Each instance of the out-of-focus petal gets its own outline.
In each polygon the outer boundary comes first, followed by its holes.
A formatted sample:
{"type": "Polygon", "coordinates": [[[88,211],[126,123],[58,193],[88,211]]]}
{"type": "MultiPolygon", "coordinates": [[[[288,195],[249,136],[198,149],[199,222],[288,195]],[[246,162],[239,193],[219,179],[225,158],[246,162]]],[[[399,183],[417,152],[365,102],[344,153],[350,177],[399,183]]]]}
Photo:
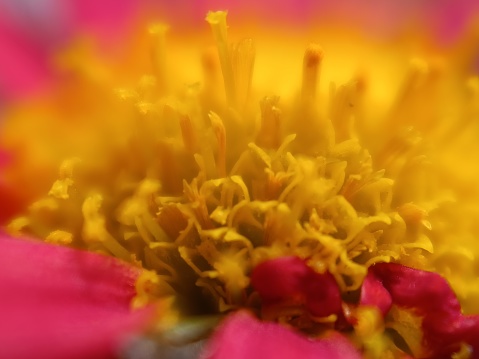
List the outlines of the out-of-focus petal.
{"type": "Polygon", "coordinates": [[[134,22],[140,10],[142,2],[138,2],[130,0],[118,1],[72,0],[68,1],[56,0],[5,0],[0,2],[0,100],[11,101],[45,89],[55,81],[55,77],[59,75],[52,59],[54,55],[77,38],[83,36],[93,36],[106,52],[111,51],[115,44],[122,40],[129,29],[128,25],[134,22]]]}
{"type": "Polygon", "coordinates": [[[4,182],[0,174],[0,224],[4,224],[22,209],[22,202],[20,198],[20,195],[16,193],[16,189],[12,187],[4,182]]]}
{"type": "MultiPolygon", "coordinates": [[[[76,27],[78,31],[84,31],[94,34],[98,38],[107,42],[121,40],[124,35],[129,23],[135,19],[141,7],[142,3],[146,3],[147,1],[122,0],[124,1],[108,0],[99,1],[93,0],[71,0],[69,4],[68,14],[70,19],[76,27]]],[[[62,3],[62,1],[57,0],[56,2],[62,3]]]]}
{"type": "MultiPolygon", "coordinates": [[[[422,317],[423,345],[430,356],[446,356],[457,350],[462,342],[473,346],[474,350],[479,350],[479,316],[466,316],[462,315],[460,303],[446,280],[436,273],[413,269],[399,264],[379,263],[370,268],[370,272],[366,280],[366,284],[362,290],[361,298],[371,298],[375,293],[379,293],[378,289],[378,281],[388,291],[392,299],[392,303],[402,308],[409,309],[415,314],[422,317]],[[369,289],[373,289],[372,293],[367,293],[369,289]],[[375,281],[375,285],[369,285],[375,281]]],[[[380,309],[383,302],[380,297],[376,303],[380,309]]]]}
{"type": "Polygon", "coordinates": [[[340,292],[334,277],[329,273],[320,274],[311,269],[303,260],[297,257],[282,257],[263,262],[254,268],[251,277],[251,283],[261,296],[263,308],[267,309],[270,306],[275,306],[284,303],[296,305],[303,305],[312,315],[322,317],[337,314],[341,312],[341,301],[340,292]]]}
{"type": "Polygon", "coordinates": [[[8,100],[15,98],[22,94],[28,94],[48,84],[50,74],[46,57],[46,49],[31,41],[28,36],[10,21],[0,11],[0,100],[4,99],[8,100]]]}
{"type": "Polygon", "coordinates": [[[12,159],[12,155],[6,151],[0,148],[0,225],[4,225],[6,223],[25,206],[25,202],[22,198],[22,189],[17,186],[12,185],[5,177],[5,168],[11,163],[12,159]]]}
{"type": "Polygon", "coordinates": [[[105,0],[100,2],[93,0],[1,0],[0,5],[3,13],[24,33],[35,43],[40,44],[46,49],[62,45],[73,36],[84,33],[95,36],[99,40],[107,40],[111,37],[117,40],[123,35],[129,22],[135,19],[141,8],[147,4],[148,0],[137,1],[129,0],[116,1],[112,0],[105,0]]]}
{"type": "Polygon", "coordinates": [[[266,358],[285,359],[297,358],[308,359],[320,359],[324,358],[333,359],[355,359],[361,357],[353,345],[344,336],[334,331],[325,337],[315,340],[308,339],[276,323],[261,322],[245,312],[237,312],[225,320],[208,343],[202,359],[241,359],[245,358],[252,359],[262,359],[266,358]]]}
{"type": "Polygon", "coordinates": [[[134,283],[140,271],[112,258],[28,240],[18,240],[2,235],[0,239],[0,285],[1,289],[0,302],[0,333],[1,339],[0,358],[28,359],[33,358],[41,359],[110,358],[114,356],[122,342],[131,332],[145,327],[153,310],[149,309],[132,312],[130,308],[130,301],[135,294],[134,283]]]}
{"type": "Polygon", "coordinates": [[[440,0],[432,3],[423,0],[422,8],[422,12],[428,15],[430,24],[436,32],[436,35],[443,41],[448,42],[456,40],[468,26],[478,19],[479,3],[473,0],[440,0]]]}

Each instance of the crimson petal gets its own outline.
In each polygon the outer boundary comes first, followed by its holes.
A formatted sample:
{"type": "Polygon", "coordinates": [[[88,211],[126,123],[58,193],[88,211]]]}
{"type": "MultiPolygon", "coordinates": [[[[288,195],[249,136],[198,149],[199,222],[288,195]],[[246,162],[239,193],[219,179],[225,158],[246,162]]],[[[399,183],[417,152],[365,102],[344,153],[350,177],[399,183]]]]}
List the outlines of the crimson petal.
{"type": "Polygon", "coordinates": [[[112,358],[127,335],[145,326],[151,313],[151,308],[135,312],[130,312],[130,301],[135,294],[135,281],[140,271],[112,258],[29,240],[17,240],[0,234],[0,339],[0,358],[28,359],[32,358],[41,359],[112,358]]]}
{"type": "Polygon", "coordinates": [[[315,340],[311,340],[296,333],[279,324],[269,322],[261,322],[245,312],[238,312],[229,316],[218,329],[208,343],[201,359],[245,359],[262,359],[266,358],[285,359],[297,358],[306,359],[357,359],[361,358],[360,354],[346,338],[337,332],[332,332],[326,337],[315,340]]]}
{"type": "Polygon", "coordinates": [[[342,310],[340,292],[334,277],[329,273],[320,274],[311,269],[301,258],[290,256],[292,257],[282,257],[266,261],[255,267],[251,276],[251,283],[262,299],[262,304],[265,309],[284,303],[289,303],[297,305],[303,305],[313,316],[324,317],[334,314],[340,314],[342,310]]]}
{"type": "Polygon", "coordinates": [[[393,304],[411,310],[417,315],[422,316],[423,344],[432,357],[447,357],[458,348],[461,343],[467,343],[473,347],[475,357],[479,357],[479,315],[469,316],[462,315],[460,303],[446,280],[438,274],[406,267],[398,264],[380,263],[371,267],[362,290],[361,299],[363,304],[375,304],[382,310],[384,306],[384,294],[379,288],[379,284],[389,293],[393,304]],[[376,293],[383,293],[377,297],[376,302],[367,299],[372,298],[376,293]]]}
{"type": "Polygon", "coordinates": [[[385,316],[388,312],[391,307],[392,303],[392,299],[390,294],[383,285],[381,281],[377,278],[372,271],[369,271],[364,281],[361,290],[360,304],[365,305],[376,306],[381,312],[385,316]]]}

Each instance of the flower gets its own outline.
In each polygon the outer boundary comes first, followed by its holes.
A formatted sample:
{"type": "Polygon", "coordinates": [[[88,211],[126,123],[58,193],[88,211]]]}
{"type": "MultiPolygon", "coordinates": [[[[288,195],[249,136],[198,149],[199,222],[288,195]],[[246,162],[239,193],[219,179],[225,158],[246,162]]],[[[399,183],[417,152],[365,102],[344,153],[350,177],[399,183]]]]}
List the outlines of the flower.
{"type": "MultiPolygon", "coordinates": [[[[134,267],[146,269],[136,278],[137,295],[132,300],[133,308],[169,303],[151,330],[157,343],[164,343],[171,330],[190,317],[226,316],[201,355],[214,359],[225,356],[301,355],[305,357],[386,357],[462,355],[474,350],[478,327],[476,316],[460,314],[461,304],[466,313],[475,313],[478,290],[474,218],[477,212],[476,165],[463,154],[475,148],[473,117],[477,116],[479,87],[471,63],[472,39],[455,48],[431,38],[420,39],[426,60],[414,59],[406,70],[403,60],[416,41],[403,33],[392,46],[359,38],[347,50],[362,56],[368,68],[343,84],[330,83],[328,98],[319,84],[322,67],[330,78],[348,76],[356,59],[344,58],[344,49],[338,49],[338,39],[352,37],[349,29],[324,40],[325,50],[315,43],[306,46],[300,70],[300,94],[294,94],[294,58],[285,57],[283,47],[265,47],[284,62],[268,57],[266,64],[256,61],[256,46],[250,38],[230,45],[225,12],[209,12],[207,17],[217,49],[203,52],[201,84],[191,81],[195,67],[183,65],[195,45],[168,51],[166,25],[157,22],[148,28],[148,38],[135,38],[132,50],[149,41],[149,65],[135,49],[124,59],[111,63],[95,55],[88,43],[80,43],[62,56],[59,63],[70,71],[62,86],[45,98],[11,112],[0,142],[13,155],[5,174],[6,181],[15,184],[30,197],[45,192],[6,227],[12,235],[37,237],[52,245],[63,245],[116,257],[134,267]],[[406,72],[406,78],[396,97],[390,86],[400,68],[406,72]],[[429,296],[438,319],[423,305],[429,296]],[[32,172],[43,174],[33,186],[29,177],[32,172]],[[332,49],[334,66],[327,67],[328,48],[332,49]],[[50,171],[63,158],[56,180],[50,171]],[[440,327],[449,319],[456,325],[449,331],[440,327]],[[255,81],[252,71],[258,66],[261,77],[255,81]],[[407,290],[431,282],[424,290],[407,290]],[[442,277],[448,278],[459,302],[442,277]],[[272,335],[285,341],[273,345],[272,335]],[[240,330],[246,330],[242,337],[232,337],[240,330]]],[[[204,41],[202,33],[194,39],[204,41]]]]}

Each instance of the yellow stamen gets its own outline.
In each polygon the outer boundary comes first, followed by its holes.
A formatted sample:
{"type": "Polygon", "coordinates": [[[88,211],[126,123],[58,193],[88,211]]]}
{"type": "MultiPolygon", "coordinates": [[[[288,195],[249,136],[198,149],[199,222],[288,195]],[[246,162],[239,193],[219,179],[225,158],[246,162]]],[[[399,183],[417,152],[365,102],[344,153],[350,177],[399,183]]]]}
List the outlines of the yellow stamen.
{"type": "Polygon", "coordinates": [[[253,74],[255,55],[255,46],[252,39],[245,39],[234,45],[232,49],[232,67],[235,81],[237,101],[239,106],[245,106],[249,96],[253,74]]]}
{"type": "Polygon", "coordinates": [[[226,174],[226,135],[225,128],[222,121],[218,115],[213,112],[212,111],[209,115],[212,127],[213,128],[218,145],[216,160],[216,165],[218,173],[218,177],[224,177],[226,174]]]}
{"type": "Polygon", "coordinates": [[[227,11],[218,11],[216,12],[208,12],[206,20],[210,25],[215,39],[221,65],[223,76],[227,100],[229,105],[232,106],[236,105],[236,88],[234,75],[230,51],[227,36],[227,28],[226,21],[227,11]]]}
{"type": "Polygon", "coordinates": [[[320,73],[320,67],[323,56],[323,52],[320,46],[316,44],[310,44],[306,50],[304,55],[303,64],[303,70],[302,93],[303,99],[308,100],[315,100],[316,94],[320,73]]]}

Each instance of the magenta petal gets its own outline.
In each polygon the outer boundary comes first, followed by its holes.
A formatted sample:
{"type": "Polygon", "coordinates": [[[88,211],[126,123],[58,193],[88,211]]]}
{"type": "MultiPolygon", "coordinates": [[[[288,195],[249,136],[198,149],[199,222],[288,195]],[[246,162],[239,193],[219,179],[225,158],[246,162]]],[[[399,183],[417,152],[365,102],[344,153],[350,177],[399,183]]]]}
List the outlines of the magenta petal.
{"type": "Polygon", "coordinates": [[[466,316],[462,315],[460,304],[451,288],[445,279],[438,274],[414,269],[397,264],[381,263],[370,268],[370,273],[389,293],[395,305],[411,310],[423,318],[422,325],[424,340],[423,344],[432,356],[446,356],[458,348],[462,341],[469,344],[479,351],[479,316],[466,316]]]}
{"type": "Polygon", "coordinates": [[[254,268],[251,277],[251,283],[262,299],[262,304],[264,308],[277,305],[284,303],[303,305],[313,316],[324,317],[333,314],[340,314],[342,309],[340,292],[334,277],[329,273],[320,274],[311,269],[303,260],[297,257],[282,257],[263,262],[254,268]]]}
{"type": "MultiPolygon", "coordinates": [[[[118,1],[116,0],[104,0],[100,1],[94,0],[70,0],[68,3],[71,17],[70,21],[76,26],[76,31],[84,31],[94,34],[98,40],[103,40],[103,44],[110,44],[123,39],[125,34],[125,30],[137,16],[141,7],[149,2],[145,0],[141,1],[127,0],[118,1]]],[[[63,0],[59,0],[60,5],[63,0]]]]}
{"type": "Polygon", "coordinates": [[[316,340],[312,340],[302,336],[276,323],[261,322],[245,312],[237,312],[226,319],[219,328],[208,343],[202,359],[264,359],[268,358],[283,359],[299,358],[304,359],[352,359],[361,358],[360,354],[346,338],[337,332],[332,332],[329,336],[316,340]]]}
{"type": "Polygon", "coordinates": [[[48,85],[51,76],[45,54],[46,50],[34,43],[23,33],[17,28],[6,20],[5,16],[0,7],[0,100],[11,100],[30,93],[48,85]]]}
{"type": "Polygon", "coordinates": [[[16,240],[0,234],[0,358],[31,359],[74,359],[86,358],[93,359],[113,357],[119,346],[128,334],[145,326],[152,309],[130,312],[130,301],[135,294],[134,286],[139,270],[111,258],[90,253],[28,240],[16,240]]]}
{"type": "Polygon", "coordinates": [[[368,305],[377,307],[385,317],[392,304],[392,299],[390,294],[372,272],[369,272],[364,281],[361,290],[360,304],[364,305],[368,305]]]}

